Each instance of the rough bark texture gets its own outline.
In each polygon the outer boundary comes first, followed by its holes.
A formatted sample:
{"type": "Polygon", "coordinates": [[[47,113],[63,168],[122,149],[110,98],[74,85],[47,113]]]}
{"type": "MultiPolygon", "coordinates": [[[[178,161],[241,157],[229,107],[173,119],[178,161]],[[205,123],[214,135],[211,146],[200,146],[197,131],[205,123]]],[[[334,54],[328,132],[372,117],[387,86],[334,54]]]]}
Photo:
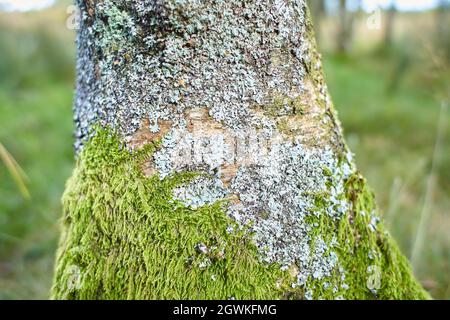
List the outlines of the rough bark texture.
{"type": "Polygon", "coordinates": [[[414,278],[408,263],[383,227],[372,194],[356,169],[344,141],[326,86],[305,1],[264,0],[244,1],[157,0],[113,1],[80,1],[83,17],[78,36],[78,83],[75,111],[77,130],[77,165],[64,195],[63,232],[57,258],[53,297],[59,299],[231,298],[358,299],[419,299],[429,297],[414,278]]]}

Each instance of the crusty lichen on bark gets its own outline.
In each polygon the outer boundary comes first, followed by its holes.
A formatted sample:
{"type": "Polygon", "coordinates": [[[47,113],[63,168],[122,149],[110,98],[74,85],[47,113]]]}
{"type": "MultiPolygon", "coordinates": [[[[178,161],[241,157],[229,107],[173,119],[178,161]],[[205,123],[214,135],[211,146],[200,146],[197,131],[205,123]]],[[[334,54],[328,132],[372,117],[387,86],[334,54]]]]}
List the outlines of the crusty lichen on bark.
{"type": "Polygon", "coordinates": [[[246,1],[150,0],[106,0],[98,2],[78,0],[82,15],[77,41],[78,45],[78,81],[75,114],[77,129],[77,149],[90,136],[92,125],[99,122],[115,129],[126,138],[130,138],[140,127],[144,119],[149,119],[149,129],[153,132],[159,132],[159,121],[171,121],[173,127],[186,127],[185,113],[192,109],[205,108],[214,120],[233,130],[247,130],[258,126],[269,137],[280,121],[291,115],[303,115],[303,121],[290,121],[291,128],[299,139],[319,145],[339,142],[339,138],[329,136],[338,134],[329,111],[332,107],[323,79],[320,57],[317,52],[304,1],[266,0],[246,1]],[[258,110],[272,110],[272,114],[261,114],[258,110]],[[273,107],[279,107],[280,111],[274,112],[273,107]]]}

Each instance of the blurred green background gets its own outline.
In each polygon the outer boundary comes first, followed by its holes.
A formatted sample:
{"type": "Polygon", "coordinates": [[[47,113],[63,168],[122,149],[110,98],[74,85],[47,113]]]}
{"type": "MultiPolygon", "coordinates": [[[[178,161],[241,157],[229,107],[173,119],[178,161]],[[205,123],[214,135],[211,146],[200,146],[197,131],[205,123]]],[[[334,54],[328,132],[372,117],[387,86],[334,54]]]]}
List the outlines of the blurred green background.
{"type": "MultiPolygon", "coordinates": [[[[368,12],[353,4],[340,0],[323,8],[320,0],[312,0],[316,32],[323,57],[327,80],[350,146],[354,153],[359,167],[374,189],[390,230],[407,256],[411,257],[416,275],[435,298],[450,299],[450,111],[448,106],[450,98],[450,29],[449,10],[444,8],[447,1],[441,1],[442,8],[418,12],[405,12],[392,9],[368,12]]],[[[58,239],[58,220],[61,214],[60,197],[74,164],[72,109],[75,73],[75,31],[66,27],[68,1],[61,1],[47,9],[24,12],[0,12],[0,143],[23,169],[26,186],[31,195],[28,199],[11,173],[20,173],[17,166],[8,167],[5,152],[0,163],[0,299],[46,299],[51,285],[54,256],[58,239]]]]}

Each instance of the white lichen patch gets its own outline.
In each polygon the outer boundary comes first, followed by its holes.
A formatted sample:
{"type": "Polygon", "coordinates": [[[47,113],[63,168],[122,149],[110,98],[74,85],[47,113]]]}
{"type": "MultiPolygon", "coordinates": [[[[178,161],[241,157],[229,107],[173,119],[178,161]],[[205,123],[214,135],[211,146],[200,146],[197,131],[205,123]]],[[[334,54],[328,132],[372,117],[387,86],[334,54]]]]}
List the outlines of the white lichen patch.
{"type": "Polygon", "coordinates": [[[185,170],[198,171],[203,171],[212,173],[226,163],[230,163],[229,159],[232,159],[232,153],[231,146],[226,142],[223,133],[208,135],[200,131],[189,132],[185,129],[173,129],[162,139],[162,147],[154,154],[153,158],[154,166],[162,179],[173,173],[185,170]]]}
{"type": "Polygon", "coordinates": [[[230,215],[242,223],[249,221],[254,221],[255,239],[264,256],[266,262],[279,262],[284,266],[298,261],[307,261],[310,254],[308,232],[311,227],[303,221],[311,213],[314,206],[314,194],[325,190],[327,178],[323,173],[324,167],[327,163],[318,153],[312,153],[303,149],[301,145],[295,145],[288,143],[274,145],[269,155],[259,161],[258,165],[241,167],[232,184],[232,192],[238,194],[241,203],[230,207],[230,215]]]}
{"type": "MultiPolygon", "coordinates": [[[[321,225],[308,222],[309,217],[319,218],[324,214],[334,219],[340,219],[350,208],[350,204],[345,195],[344,183],[355,171],[350,152],[341,161],[331,149],[320,150],[306,147],[297,141],[291,141],[276,132],[271,139],[266,139],[263,133],[254,132],[246,137],[220,126],[214,130],[205,126],[198,126],[191,132],[186,129],[173,129],[163,138],[161,148],[153,155],[153,160],[161,179],[169,175],[187,170],[206,172],[209,176],[200,176],[189,183],[173,190],[173,198],[193,209],[208,205],[232,195],[239,199],[227,206],[227,214],[242,227],[248,228],[260,254],[261,262],[270,264],[276,263],[295,278],[292,287],[304,287],[313,292],[315,288],[309,287],[310,280],[322,280],[330,277],[335,269],[341,274],[341,287],[332,290],[348,289],[344,282],[346,273],[340,265],[334,248],[337,244],[335,237],[327,241],[314,232],[321,225]],[[222,180],[222,166],[235,164],[238,169],[230,184],[225,186],[222,180]],[[236,141],[247,141],[240,147],[236,141]],[[321,201],[321,207],[316,202],[317,196],[321,201]]],[[[209,250],[201,244],[196,248],[205,254],[209,250]]],[[[207,261],[202,261],[200,268],[207,268],[207,261]]],[[[233,232],[232,226],[228,232],[233,232]]]]}
{"type": "Polygon", "coordinates": [[[187,185],[179,187],[173,190],[174,199],[182,202],[186,206],[195,209],[203,206],[208,204],[212,204],[219,200],[223,199],[228,195],[228,191],[223,185],[222,180],[215,178],[201,177],[194,180],[187,185]]]}
{"type": "Polygon", "coordinates": [[[260,251],[262,260],[268,263],[279,263],[282,269],[286,270],[294,264],[297,268],[296,281],[292,286],[305,286],[311,278],[320,280],[330,276],[332,271],[339,267],[338,258],[332,247],[336,245],[335,239],[327,243],[321,238],[314,235],[313,231],[317,226],[307,223],[307,217],[312,215],[318,216],[326,214],[333,218],[338,219],[349,209],[349,204],[344,195],[343,181],[354,171],[346,161],[341,166],[332,151],[310,151],[298,144],[286,142],[274,146],[267,157],[260,159],[258,165],[241,167],[231,187],[231,191],[239,196],[240,203],[230,206],[228,214],[241,224],[251,226],[254,240],[260,251]],[[328,195],[321,198],[328,203],[321,209],[316,208],[314,200],[317,194],[328,195]]]}

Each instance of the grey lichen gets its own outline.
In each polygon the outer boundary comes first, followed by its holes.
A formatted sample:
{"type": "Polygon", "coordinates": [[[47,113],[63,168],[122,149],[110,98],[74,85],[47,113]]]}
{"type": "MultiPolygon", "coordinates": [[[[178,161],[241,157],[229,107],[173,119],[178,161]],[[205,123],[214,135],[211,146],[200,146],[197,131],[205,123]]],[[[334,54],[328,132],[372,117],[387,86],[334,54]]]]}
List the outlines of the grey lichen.
{"type": "Polygon", "coordinates": [[[162,147],[157,151],[153,157],[155,166],[161,178],[163,178],[171,174],[185,170],[196,171],[202,171],[213,174],[217,170],[224,164],[234,161],[232,154],[232,147],[226,143],[223,135],[219,134],[207,135],[203,132],[190,132],[185,129],[173,129],[162,139],[162,147]]]}
{"type": "Polygon", "coordinates": [[[181,201],[184,205],[193,209],[214,203],[225,198],[228,194],[228,192],[220,179],[207,177],[200,177],[195,179],[188,184],[177,188],[173,190],[174,198],[176,200],[181,201]]]}
{"type": "Polygon", "coordinates": [[[273,105],[278,96],[282,96],[294,100],[301,96],[307,89],[304,84],[311,58],[312,43],[307,31],[305,1],[261,0],[244,3],[240,1],[152,0],[129,1],[121,0],[106,0],[94,4],[78,0],[83,13],[78,39],[79,59],[78,73],[79,77],[75,113],[77,128],[77,149],[92,134],[91,126],[98,121],[117,130],[125,137],[133,134],[139,127],[143,119],[150,119],[150,131],[158,131],[158,120],[171,120],[173,127],[184,128],[186,124],[184,115],[187,109],[206,107],[213,118],[229,128],[244,130],[257,127],[262,128],[270,135],[276,125],[274,120],[256,113],[254,106],[273,105]]]}
{"type": "Polygon", "coordinates": [[[241,203],[230,206],[228,214],[241,224],[250,225],[254,234],[253,238],[260,251],[262,260],[267,263],[279,263],[281,268],[288,269],[295,265],[297,281],[292,286],[307,286],[308,280],[315,279],[320,280],[330,276],[333,269],[343,273],[339,267],[338,258],[332,247],[337,244],[334,237],[328,243],[313,231],[319,226],[309,222],[308,217],[326,215],[338,220],[347,212],[349,204],[344,195],[343,182],[353,171],[347,161],[340,163],[331,151],[313,151],[304,149],[302,145],[291,143],[285,143],[273,146],[267,157],[260,159],[257,166],[241,167],[231,187],[232,192],[238,194],[241,203]],[[322,199],[328,203],[318,208],[315,202],[315,198],[318,194],[322,194],[322,199]]]}

